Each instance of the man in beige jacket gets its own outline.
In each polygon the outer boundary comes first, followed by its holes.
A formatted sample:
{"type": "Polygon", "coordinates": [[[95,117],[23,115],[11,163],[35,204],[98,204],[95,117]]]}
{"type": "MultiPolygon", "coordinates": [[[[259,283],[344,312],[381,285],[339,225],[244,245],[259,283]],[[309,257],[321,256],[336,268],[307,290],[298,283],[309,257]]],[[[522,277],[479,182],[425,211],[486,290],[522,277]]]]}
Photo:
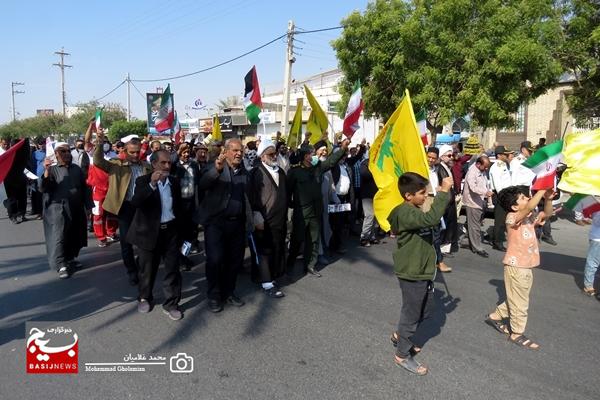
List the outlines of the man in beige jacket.
{"type": "Polygon", "coordinates": [[[97,133],[97,143],[93,157],[93,164],[108,173],[109,177],[108,191],[103,204],[104,210],[118,216],[121,251],[123,261],[128,273],[130,285],[134,286],[138,284],[138,268],[134,257],[133,246],[125,240],[128,231],[134,217],[135,209],[130,202],[134,192],[136,178],[149,173],[153,170],[148,163],[139,159],[141,144],[138,139],[133,139],[125,144],[125,158],[107,161],[104,157],[102,147],[104,135],[101,127],[97,133]]]}

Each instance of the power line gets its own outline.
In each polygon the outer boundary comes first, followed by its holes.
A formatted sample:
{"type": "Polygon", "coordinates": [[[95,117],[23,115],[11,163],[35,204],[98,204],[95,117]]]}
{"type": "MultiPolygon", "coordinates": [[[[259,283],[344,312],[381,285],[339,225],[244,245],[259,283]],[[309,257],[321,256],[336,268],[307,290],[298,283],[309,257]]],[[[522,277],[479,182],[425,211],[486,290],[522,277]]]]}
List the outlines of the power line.
{"type": "Polygon", "coordinates": [[[341,29],[344,27],[342,26],[337,26],[335,27],[325,28],[313,30],[308,30],[296,31],[293,33],[298,34],[304,34],[320,32],[334,30],[341,29]]]}
{"type": "Polygon", "coordinates": [[[118,84],[115,88],[110,91],[103,96],[100,96],[102,97],[96,99],[96,101],[99,101],[103,99],[111,94],[124,84],[126,81],[127,80],[123,80],[122,82],[118,84]]]}
{"type": "Polygon", "coordinates": [[[140,95],[145,101],[146,99],[146,95],[145,97],[133,82],[132,80],[131,83],[135,89],[140,95]]]}
{"type": "Polygon", "coordinates": [[[208,71],[230,63],[244,57],[257,51],[268,46],[273,43],[287,36],[287,32],[266,43],[247,52],[223,62],[204,69],[186,74],[170,77],[158,79],[137,79],[131,81],[140,82],[157,82],[162,81],[173,80],[182,78],[194,75],[208,71]]]}

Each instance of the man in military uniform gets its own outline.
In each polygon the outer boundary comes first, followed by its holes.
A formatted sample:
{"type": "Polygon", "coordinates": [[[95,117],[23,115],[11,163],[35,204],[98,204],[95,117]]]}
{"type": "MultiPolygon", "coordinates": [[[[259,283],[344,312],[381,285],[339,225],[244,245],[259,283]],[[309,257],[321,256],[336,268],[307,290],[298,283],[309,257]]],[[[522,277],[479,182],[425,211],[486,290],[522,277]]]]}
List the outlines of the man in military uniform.
{"type": "Polygon", "coordinates": [[[304,267],[311,274],[317,277],[322,276],[315,268],[317,260],[319,247],[319,239],[323,209],[321,190],[321,185],[324,173],[338,163],[346,152],[350,141],[346,139],[341,144],[341,151],[333,152],[325,161],[320,161],[316,155],[313,147],[304,145],[298,150],[299,164],[291,169],[288,175],[288,196],[293,209],[293,215],[292,219],[293,225],[288,260],[288,270],[292,269],[301,247],[304,242],[304,267]]]}

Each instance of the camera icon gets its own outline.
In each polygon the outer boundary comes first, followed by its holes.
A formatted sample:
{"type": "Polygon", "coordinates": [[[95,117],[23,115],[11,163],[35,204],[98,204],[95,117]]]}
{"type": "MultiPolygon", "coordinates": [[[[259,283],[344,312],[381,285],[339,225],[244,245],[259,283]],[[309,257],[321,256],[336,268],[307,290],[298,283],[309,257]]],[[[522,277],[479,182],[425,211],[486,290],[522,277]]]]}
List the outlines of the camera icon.
{"type": "Polygon", "coordinates": [[[185,353],[178,353],[170,358],[170,371],[173,373],[189,373],[193,372],[194,366],[193,361],[193,357],[189,356],[185,353]]]}

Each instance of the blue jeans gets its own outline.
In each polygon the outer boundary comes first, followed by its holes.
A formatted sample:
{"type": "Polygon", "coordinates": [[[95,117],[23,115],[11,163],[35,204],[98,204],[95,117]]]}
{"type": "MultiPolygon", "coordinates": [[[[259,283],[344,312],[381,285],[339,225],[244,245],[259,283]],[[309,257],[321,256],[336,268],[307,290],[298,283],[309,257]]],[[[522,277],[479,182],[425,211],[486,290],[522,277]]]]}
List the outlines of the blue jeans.
{"type": "Polygon", "coordinates": [[[584,272],[584,288],[593,288],[594,280],[596,272],[600,263],[600,241],[590,240],[590,245],[587,256],[586,261],[584,272]]]}

